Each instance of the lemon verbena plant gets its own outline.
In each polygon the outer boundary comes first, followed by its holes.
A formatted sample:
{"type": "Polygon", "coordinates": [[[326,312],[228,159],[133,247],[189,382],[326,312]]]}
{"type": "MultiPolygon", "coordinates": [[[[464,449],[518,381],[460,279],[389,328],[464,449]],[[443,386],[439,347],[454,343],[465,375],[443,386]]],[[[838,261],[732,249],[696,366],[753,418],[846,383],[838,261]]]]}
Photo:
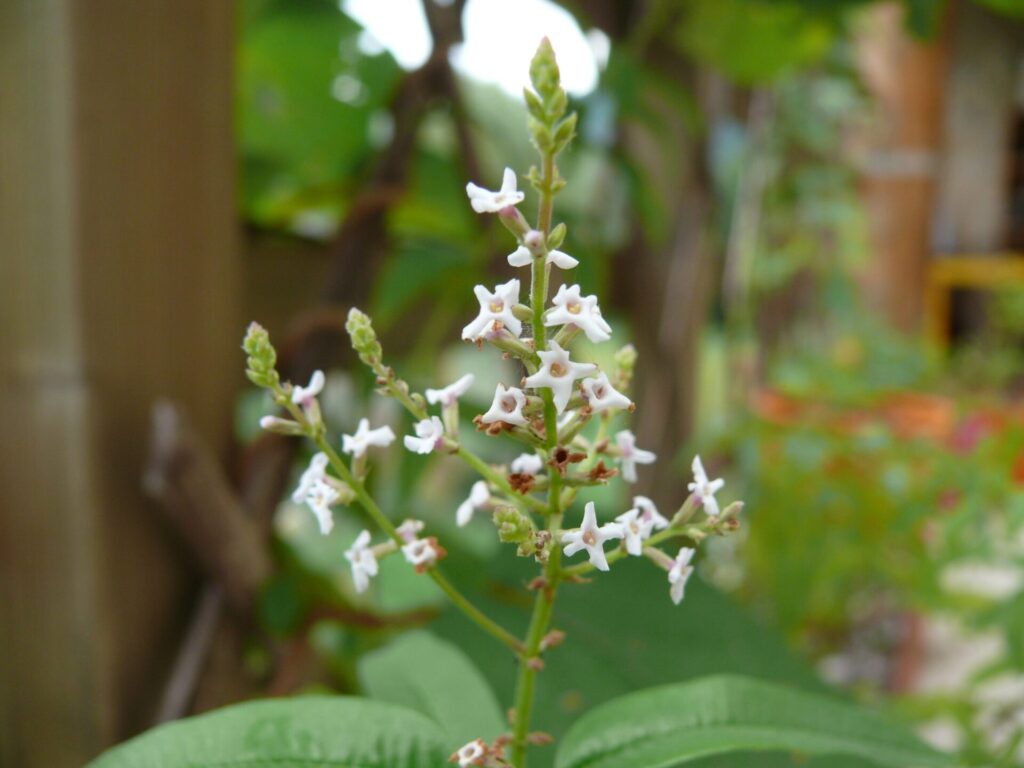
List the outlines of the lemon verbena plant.
{"type": "MultiPolygon", "coordinates": [[[[462,338],[485,353],[500,354],[521,364],[521,379],[497,382],[491,406],[473,420],[480,431],[521,445],[520,456],[497,466],[469,449],[460,435],[460,398],[474,381],[471,373],[439,388],[416,392],[387,365],[369,316],[353,308],[346,325],[355,351],[375,377],[379,392],[400,402],[416,421],[412,433],[402,436],[403,447],[417,456],[440,452],[480,474],[467,499],[451,512],[460,527],[488,511],[497,535],[518,556],[536,561],[536,575],[525,584],[534,604],[524,636],[519,636],[466,596],[444,575],[445,543],[418,519],[396,523],[366,488],[370,455],[398,440],[392,429],[360,419],[355,434],[329,435],[317,400],[326,379],[318,370],[305,386],[283,382],[276,369],[276,354],[265,329],[253,323],[244,338],[250,380],[269,391],[280,411],[262,418],[264,429],[313,441],[318,449],[294,489],[293,499],[308,506],[325,535],[340,507],[358,507],[373,524],[358,534],[346,553],[356,591],[366,591],[384,558],[400,558],[424,578],[431,578],[468,620],[492,637],[518,666],[514,695],[504,726],[483,680],[457,647],[413,635],[365,665],[383,673],[411,708],[363,697],[335,696],[249,702],[159,728],[101,757],[96,768],[158,765],[169,768],[204,765],[357,768],[431,768],[450,760],[459,766],[524,767],[530,749],[553,741],[532,723],[537,675],[543,674],[545,651],[574,639],[553,625],[558,593],[581,582],[614,577],[602,574],[624,558],[642,558],[664,573],[666,610],[683,602],[696,548],[710,536],[724,535],[740,526],[741,502],[719,503],[723,480],[710,480],[697,456],[687,497],[663,513],[651,499],[636,494],[626,511],[576,503],[581,490],[620,481],[632,484],[656,456],[638,445],[632,432],[612,425],[635,410],[629,392],[637,355],[630,345],[620,348],[609,371],[573,356],[573,341],[581,334],[594,343],[610,343],[613,334],[594,297],[569,277],[578,260],[561,250],[567,226],[554,223],[554,200],[565,184],[555,159],[572,142],[576,126],[550,44],[543,41],[530,67],[531,90],[525,91],[529,131],[541,161],[526,176],[539,196],[539,209],[532,225],[517,207],[525,201],[513,169],[507,169],[497,192],[467,183],[468,202],[479,215],[497,215],[516,240],[507,264],[518,272],[501,285],[474,287],[480,310],[462,329],[462,338]],[[488,709],[491,733],[464,741],[488,709]]],[[[880,716],[839,701],[732,676],[717,676],[633,692],[598,706],[579,718],[544,761],[558,768],[665,768],[715,753],[772,749],[806,753],[846,753],[895,768],[948,765],[947,760],[880,716]]],[[[685,654],[686,636],[677,639],[685,654]]]]}

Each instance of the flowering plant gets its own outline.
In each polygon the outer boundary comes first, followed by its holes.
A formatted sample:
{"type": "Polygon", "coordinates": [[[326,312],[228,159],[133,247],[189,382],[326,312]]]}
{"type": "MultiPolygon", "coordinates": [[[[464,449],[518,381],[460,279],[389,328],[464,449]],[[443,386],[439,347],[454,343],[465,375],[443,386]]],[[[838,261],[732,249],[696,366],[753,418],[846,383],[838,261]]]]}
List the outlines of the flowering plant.
{"type": "MultiPolygon", "coordinates": [[[[742,503],[718,504],[724,481],[709,479],[699,457],[693,458],[691,492],[672,515],[663,515],[653,500],[637,494],[630,508],[605,521],[591,501],[580,512],[575,505],[581,491],[616,479],[637,482],[639,468],[656,461],[628,429],[613,430],[614,419],[635,409],[628,395],[637,355],[629,344],[616,352],[612,371],[572,358],[572,341],[581,333],[597,344],[611,339],[612,329],[602,316],[597,297],[584,295],[579,285],[562,284],[549,302],[552,280],[579,263],[562,250],[567,226],[553,223],[553,200],[565,184],[554,161],[572,140],[576,126],[550,45],[545,39],[530,66],[532,89],[525,92],[529,130],[541,162],[526,175],[539,197],[538,221],[531,225],[517,208],[525,199],[513,170],[506,168],[500,190],[490,191],[470,182],[465,189],[475,212],[496,215],[517,241],[508,265],[531,272],[528,298],[523,304],[518,276],[494,287],[475,286],[480,311],[462,330],[462,338],[482,349],[489,346],[523,367],[522,380],[497,383],[490,408],[474,420],[480,432],[518,442],[524,452],[507,465],[493,465],[469,449],[460,437],[459,401],[474,381],[471,374],[438,389],[415,392],[387,364],[369,316],[352,308],[346,325],[354,350],[376,378],[378,390],[403,406],[416,422],[401,443],[414,454],[444,453],[465,463],[481,477],[454,513],[458,526],[469,525],[481,510],[489,511],[499,539],[536,564],[531,622],[521,638],[464,595],[442,572],[447,549],[420,519],[394,523],[366,488],[370,448],[387,448],[397,437],[389,426],[373,428],[365,418],[339,442],[327,432],[317,398],[325,383],[319,370],[305,387],[281,381],[276,369],[276,353],[264,328],[252,323],[244,340],[250,381],[269,391],[284,414],[263,417],[264,429],[311,439],[318,447],[292,498],[309,506],[323,534],[331,531],[335,507],[355,506],[371,521],[346,552],[356,591],[366,590],[385,557],[403,558],[414,571],[434,581],[466,618],[498,642],[518,665],[515,695],[504,732],[453,742],[452,735],[477,716],[472,692],[483,685],[455,649],[439,649],[421,638],[408,641],[452,676],[434,684],[457,688],[468,703],[456,712],[426,702],[421,708],[432,720],[402,707],[351,697],[250,703],[170,727],[137,742],[136,750],[163,748],[161,765],[218,763],[368,766],[435,766],[446,758],[459,766],[525,766],[529,749],[551,743],[552,736],[532,726],[536,679],[545,667],[545,653],[568,638],[552,625],[558,590],[590,579],[626,557],[644,558],[663,571],[670,602],[682,603],[696,549],[705,539],[737,529],[742,503]]],[[[556,766],[668,766],[720,751],[765,749],[852,753],[886,765],[944,765],[945,761],[881,719],[847,705],[741,678],[718,677],[643,691],[607,703],[582,717],[559,745],[556,766]]],[[[132,745],[112,752],[110,765],[129,765],[132,745]]]]}

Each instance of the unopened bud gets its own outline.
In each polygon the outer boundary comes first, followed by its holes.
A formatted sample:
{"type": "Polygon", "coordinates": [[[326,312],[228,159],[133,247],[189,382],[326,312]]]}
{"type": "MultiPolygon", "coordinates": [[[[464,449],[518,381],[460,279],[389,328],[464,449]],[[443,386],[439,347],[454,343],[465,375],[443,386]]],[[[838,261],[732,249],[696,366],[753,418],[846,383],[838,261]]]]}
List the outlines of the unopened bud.
{"type": "Polygon", "coordinates": [[[350,311],[346,323],[346,330],[350,336],[351,344],[364,364],[380,374],[382,367],[382,349],[369,317],[354,306],[350,311]]]}
{"type": "Polygon", "coordinates": [[[542,233],[537,230],[529,230],[523,238],[524,245],[535,255],[543,254],[544,244],[544,238],[542,233]]]}
{"type": "Polygon", "coordinates": [[[493,519],[498,531],[499,538],[501,542],[523,544],[531,540],[534,528],[532,521],[514,507],[506,506],[496,508],[493,514],[493,519]]]}
{"type": "Polygon", "coordinates": [[[725,507],[720,516],[725,520],[731,520],[737,518],[739,514],[743,511],[745,505],[743,501],[735,501],[725,507]]]}
{"type": "Polygon", "coordinates": [[[521,212],[514,206],[509,205],[502,209],[498,213],[499,220],[517,239],[522,239],[530,229],[529,224],[521,212]]]}
{"type": "Polygon", "coordinates": [[[295,421],[267,415],[261,418],[259,423],[261,428],[267,431],[284,435],[295,436],[304,434],[302,427],[295,421]]]}
{"type": "Polygon", "coordinates": [[[256,385],[266,388],[275,389],[279,387],[280,381],[276,369],[276,352],[270,341],[266,329],[257,323],[253,322],[248,327],[242,346],[247,355],[247,377],[256,385]]]}

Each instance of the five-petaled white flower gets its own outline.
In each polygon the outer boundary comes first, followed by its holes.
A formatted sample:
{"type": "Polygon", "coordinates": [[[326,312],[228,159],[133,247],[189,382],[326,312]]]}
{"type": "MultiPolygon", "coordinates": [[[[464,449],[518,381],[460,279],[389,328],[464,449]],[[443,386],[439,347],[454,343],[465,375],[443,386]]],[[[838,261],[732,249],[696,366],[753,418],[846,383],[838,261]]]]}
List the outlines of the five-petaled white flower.
{"type": "Polygon", "coordinates": [[[424,568],[434,563],[439,558],[439,553],[435,547],[436,541],[433,537],[425,539],[416,539],[402,546],[401,550],[406,560],[413,565],[420,569],[424,568]]]}
{"type": "Polygon", "coordinates": [[[482,508],[487,505],[490,500],[490,493],[486,482],[482,480],[476,482],[472,487],[469,497],[459,505],[456,514],[456,521],[458,526],[462,527],[468,524],[471,520],[475,511],[482,508]]]}
{"type": "Polygon", "coordinates": [[[611,327],[603,318],[595,295],[583,297],[579,285],[566,286],[562,284],[552,301],[553,307],[547,314],[544,322],[545,326],[574,325],[584,332],[589,340],[596,343],[606,341],[611,338],[611,327]]]}
{"type": "Polygon", "coordinates": [[[710,482],[698,454],[692,461],[692,470],[694,474],[694,482],[688,483],[688,489],[699,498],[707,515],[711,517],[717,517],[720,512],[718,503],[714,495],[725,485],[724,480],[720,478],[710,482]]]}
{"type": "Polygon", "coordinates": [[[462,332],[463,340],[478,341],[494,330],[498,322],[518,339],[522,332],[522,322],[513,314],[513,309],[519,301],[520,283],[518,279],[512,279],[506,283],[496,286],[493,292],[488,291],[484,285],[476,285],[473,289],[480,306],[479,314],[475,319],[465,326],[462,332]]]}
{"type": "Polygon", "coordinates": [[[596,371],[598,367],[591,363],[575,363],[570,360],[569,353],[552,339],[549,351],[538,351],[543,366],[534,374],[525,380],[526,385],[533,387],[547,387],[551,389],[557,412],[561,414],[565,409],[572,395],[574,381],[596,371]]]}
{"type": "Polygon", "coordinates": [[[635,444],[635,436],[630,430],[624,430],[616,433],[616,442],[621,453],[619,460],[623,478],[628,482],[637,482],[636,464],[650,464],[656,460],[656,454],[650,451],[637,448],[635,444]]]}
{"type": "Polygon", "coordinates": [[[510,469],[512,473],[517,474],[537,475],[541,470],[543,466],[543,459],[536,454],[527,453],[523,453],[511,462],[510,469]]]}
{"type": "Polygon", "coordinates": [[[432,416],[418,422],[415,426],[416,436],[406,435],[403,440],[405,447],[409,450],[419,454],[429,454],[434,450],[443,438],[444,430],[443,422],[436,416],[432,416]]]}
{"type": "Polygon", "coordinates": [[[325,376],[322,370],[315,370],[312,375],[309,384],[305,387],[294,385],[292,391],[292,402],[296,405],[300,405],[304,408],[308,408],[316,397],[323,389],[325,382],[325,376]]]}
{"type": "Polygon", "coordinates": [[[603,541],[622,538],[624,534],[622,526],[617,523],[608,523],[601,526],[597,526],[594,502],[587,502],[581,527],[574,531],[563,531],[561,541],[564,546],[563,552],[567,556],[571,556],[586,548],[588,552],[590,563],[599,570],[608,572],[609,566],[603,548],[603,541]]]}
{"type": "Polygon", "coordinates": [[[627,552],[631,555],[638,556],[642,555],[643,543],[651,534],[653,527],[653,521],[643,519],[640,510],[633,508],[615,518],[622,528],[627,552]]]}
{"type": "Polygon", "coordinates": [[[478,213],[495,213],[510,205],[516,205],[522,202],[525,196],[523,192],[517,190],[517,180],[515,172],[510,168],[506,167],[504,171],[502,186],[500,190],[496,192],[482,188],[470,181],[466,186],[466,192],[474,211],[478,213]]]}
{"type": "Polygon", "coordinates": [[[507,387],[499,383],[496,388],[492,404],[488,411],[481,416],[482,423],[489,424],[500,422],[521,426],[526,426],[528,421],[522,412],[526,402],[526,394],[521,390],[514,387],[507,387]]]}
{"type": "Polygon", "coordinates": [[[354,435],[343,434],[342,451],[358,458],[365,455],[370,446],[387,447],[395,438],[394,432],[388,425],[370,430],[368,419],[364,418],[359,421],[357,430],[354,435]]]}
{"type": "Polygon", "coordinates": [[[693,567],[690,563],[696,551],[692,548],[682,547],[679,551],[677,557],[672,561],[672,565],[668,573],[668,580],[670,584],[670,595],[673,602],[678,605],[684,599],[685,586],[693,571],[693,567]]]}
{"type": "MultiPolygon", "coordinates": [[[[578,265],[578,260],[562,251],[558,250],[549,250],[545,258],[545,264],[553,264],[562,269],[571,269],[578,265]]],[[[517,267],[529,266],[533,261],[534,257],[532,252],[526,245],[521,245],[512,253],[508,255],[507,260],[510,266],[517,267]]]]}
{"type": "Polygon", "coordinates": [[[326,470],[328,463],[328,458],[326,454],[322,452],[317,452],[311,459],[310,463],[301,476],[298,485],[292,495],[292,500],[296,503],[303,503],[313,486],[317,482],[324,482],[326,475],[326,470]]]}
{"type": "Polygon", "coordinates": [[[307,490],[304,500],[316,517],[320,530],[323,535],[329,534],[333,527],[334,522],[331,507],[340,500],[340,495],[338,491],[324,479],[314,481],[307,490]]]}
{"type": "Polygon", "coordinates": [[[427,400],[430,404],[435,404],[440,403],[444,406],[451,406],[467,391],[473,383],[475,378],[471,373],[463,376],[451,384],[440,389],[432,389],[428,388],[425,392],[427,400]]]}
{"type": "Polygon", "coordinates": [[[667,528],[671,523],[659,513],[653,501],[649,498],[645,496],[633,496],[633,508],[640,510],[640,519],[644,521],[649,521],[655,530],[661,530],[667,528]]]}
{"type": "Polygon", "coordinates": [[[482,740],[478,738],[464,745],[451,756],[449,762],[457,762],[459,768],[468,768],[476,766],[483,766],[488,754],[487,744],[482,740]]]}
{"type": "Polygon", "coordinates": [[[411,543],[417,539],[418,535],[425,527],[425,522],[407,517],[395,530],[406,543],[411,543]]]}
{"type": "Polygon", "coordinates": [[[610,383],[607,376],[604,372],[600,372],[597,376],[584,379],[581,383],[581,388],[591,410],[596,413],[612,409],[627,409],[633,404],[626,396],[616,390],[610,383]]]}
{"type": "Polygon", "coordinates": [[[371,537],[369,530],[363,530],[358,536],[353,544],[345,553],[346,560],[350,561],[353,581],[357,593],[362,593],[367,589],[371,577],[377,576],[378,570],[378,561],[369,545],[371,537]]]}

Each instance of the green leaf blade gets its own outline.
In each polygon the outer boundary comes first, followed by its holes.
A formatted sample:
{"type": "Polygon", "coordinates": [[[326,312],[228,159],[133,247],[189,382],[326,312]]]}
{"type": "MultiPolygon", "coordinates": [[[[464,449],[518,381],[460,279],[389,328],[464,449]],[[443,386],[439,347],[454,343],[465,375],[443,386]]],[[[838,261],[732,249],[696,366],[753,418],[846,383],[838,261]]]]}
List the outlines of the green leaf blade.
{"type": "Polygon", "coordinates": [[[489,742],[507,729],[497,698],[481,673],[458,647],[425,631],[415,631],[403,635],[387,646],[363,657],[359,665],[359,678],[364,688],[373,698],[410,707],[433,719],[446,734],[446,745],[451,752],[477,737],[489,742]]]}
{"type": "Polygon", "coordinates": [[[751,679],[734,676],[717,676],[686,683],[653,688],[627,695],[595,708],[575,723],[560,745],[556,759],[556,768],[668,768],[714,754],[741,751],[788,751],[811,755],[845,755],[863,758],[877,765],[895,768],[937,768],[953,765],[950,759],[920,743],[913,735],[879,715],[842,701],[797,691],[751,679]]]}
{"type": "Polygon", "coordinates": [[[112,749],[91,763],[88,768],[214,768],[221,766],[240,768],[431,768],[444,764],[448,753],[442,743],[442,734],[433,722],[416,712],[389,704],[351,697],[302,697],[248,702],[160,726],[112,749]]]}

